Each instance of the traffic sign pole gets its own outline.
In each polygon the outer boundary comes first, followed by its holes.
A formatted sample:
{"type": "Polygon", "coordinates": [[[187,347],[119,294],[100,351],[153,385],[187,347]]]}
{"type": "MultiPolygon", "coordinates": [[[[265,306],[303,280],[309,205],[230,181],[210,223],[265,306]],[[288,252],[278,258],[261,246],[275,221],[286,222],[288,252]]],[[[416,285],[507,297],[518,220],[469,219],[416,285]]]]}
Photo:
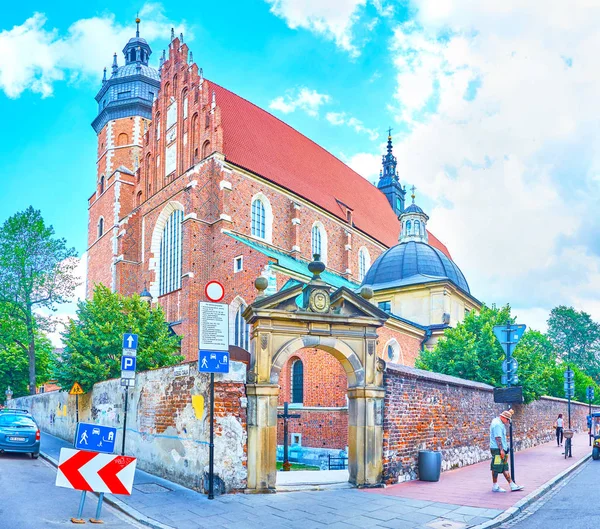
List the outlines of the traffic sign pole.
{"type": "Polygon", "coordinates": [[[127,420],[128,398],[128,386],[125,386],[125,392],[124,413],[123,433],[122,438],[122,446],[121,455],[124,455],[125,450],[126,428],[127,420]]]}
{"type": "Polygon", "coordinates": [[[218,303],[224,298],[225,292],[223,285],[216,281],[210,281],[205,288],[205,295],[211,302],[199,302],[198,310],[199,324],[199,338],[198,369],[199,373],[210,373],[209,450],[208,500],[214,500],[214,410],[215,404],[214,373],[229,373],[229,308],[227,304],[218,303]]]}
{"type": "MultiPolygon", "coordinates": [[[[507,377],[507,387],[511,387],[513,377],[512,368],[511,346],[512,342],[511,337],[511,324],[509,320],[506,325],[507,329],[507,361],[508,366],[507,377]]],[[[513,423],[511,419],[509,422],[509,432],[510,464],[511,477],[513,482],[515,482],[515,472],[514,453],[513,430],[513,423]]],[[[512,409],[512,404],[509,404],[509,409],[512,409]]]]}
{"type": "Polygon", "coordinates": [[[136,373],[136,364],[138,344],[138,334],[133,334],[131,331],[123,335],[121,367],[121,383],[124,387],[125,394],[124,401],[124,416],[122,442],[121,455],[124,455],[125,449],[128,406],[128,395],[129,387],[134,385],[136,373]]]}
{"type": "Polygon", "coordinates": [[[592,421],[591,423],[592,410],[591,405],[592,407],[592,401],[594,398],[594,387],[592,386],[588,386],[586,392],[586,396],[588,400],[589,410],[589,446],[592,446],[592,421]]]}
{"type": "Polygon", "coordinates": [[[214,373],[210,373],[210,398],[211,402],[210,407],[210,428],[209,451],[209,484],[208,499],[214,499],[214,399],[214,373]]]}
{"type": "MultiPolygon", "coordinates": [[[[509,320],[504,326],[500,325],[494,327],[493,331],[506,355],[506,359],[503,363],[503,370],[506,374],[502,376],[502,384],[504,384],[509,388],[514,384],[518,384],[518,378],[517,373],[518,363],[512,357],[512,353],[511,346],[516,345],[521,338],[525,331],[526,326],[522,324],[512,324],[509,320]]],[[[511,479],[515,481],[514,456],[513,424],[510,420],[509,433],[509,448],[511,479]]],[[[512,408],[512,404],[509,404],[509,408],[512,408]]]]}

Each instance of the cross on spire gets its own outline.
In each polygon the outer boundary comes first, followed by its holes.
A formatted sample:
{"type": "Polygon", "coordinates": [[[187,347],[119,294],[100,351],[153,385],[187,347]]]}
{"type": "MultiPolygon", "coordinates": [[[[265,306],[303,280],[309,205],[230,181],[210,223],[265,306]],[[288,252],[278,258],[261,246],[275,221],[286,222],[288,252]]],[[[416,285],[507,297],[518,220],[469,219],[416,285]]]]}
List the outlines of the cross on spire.
{"type": "Polygon", "coordinates": [[[136,21],[136,38],[139,38],[140,34],[139,31],[139,27],[141,20],[139,17],[139,11],[136,16],[135,23],[136,21]]]}
{"type": "Polygon", "coordinates": [[[413,205],[415,201],[415,192],[417,188],[413,185],[410,189],[412,193],[411,195],[412,201],[413,205]]]}
{"type": "Polygon", "coordinates": [[[390,126],[388,129],[388,138],[391,138],[391,133],[393,129],[390,126]]]}

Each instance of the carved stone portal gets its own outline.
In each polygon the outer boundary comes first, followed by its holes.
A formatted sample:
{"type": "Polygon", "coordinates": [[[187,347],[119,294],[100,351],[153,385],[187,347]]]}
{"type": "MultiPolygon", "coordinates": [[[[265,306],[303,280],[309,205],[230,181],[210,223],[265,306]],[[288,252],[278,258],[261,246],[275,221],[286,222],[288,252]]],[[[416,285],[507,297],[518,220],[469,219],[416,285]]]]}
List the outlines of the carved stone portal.
{"type": "Polygon", "coordinates": [[[280,371],[288,359],[298,350],[307,347],[319,349],[331,353],[342,365],[348,378],[349,418],[349,481],[357,486],[366,487],[380,485],[382,474],[383,414],[384,394],[382,361],[371,351],[377,337],[376,330],[383,325],[388,315],[344,286],[334,292],[318,277],[321,270],[312,263],[309,269],[315,274],[309,285],[298,285],[267,297],[260,297],[244,311],[244,317],[251,327],[251,347],[252,355],[247,387],[248,407],[248,492],[273,492],[276,482],[277,417],[280,371]],[[298,306],[297,299],[303,299],[303,307],[298,306]]]}

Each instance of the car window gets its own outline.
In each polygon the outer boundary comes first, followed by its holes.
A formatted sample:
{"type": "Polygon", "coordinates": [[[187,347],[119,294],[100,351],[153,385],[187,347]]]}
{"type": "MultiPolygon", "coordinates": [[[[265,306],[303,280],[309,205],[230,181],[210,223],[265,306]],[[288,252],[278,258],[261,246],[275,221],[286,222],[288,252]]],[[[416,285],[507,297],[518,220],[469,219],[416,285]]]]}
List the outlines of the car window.
{"type": "Polygon", "coordinates": [[[0,426],[20,427],[24,427],[37,428],[36,424],[31,418],[21,415],[14,415],[2,414],[0,417],[0,426]]]}

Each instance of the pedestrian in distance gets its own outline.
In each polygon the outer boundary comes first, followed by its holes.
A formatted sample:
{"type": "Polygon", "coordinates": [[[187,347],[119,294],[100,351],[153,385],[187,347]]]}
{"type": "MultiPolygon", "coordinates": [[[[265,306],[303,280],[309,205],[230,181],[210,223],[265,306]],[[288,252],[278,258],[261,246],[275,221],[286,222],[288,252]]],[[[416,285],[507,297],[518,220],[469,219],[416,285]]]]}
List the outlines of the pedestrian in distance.
{"type": "Polygon", "coordinates": [[[503,474],[509,485],[511,491],[521,491],[524,487],[516,484],[511,478],[509,471],[508,459],[509,447],[506,432],[506,426],[510,423],[514,410],[502,411],[500,415],[492,420],[490,426],[490,448],[492,457],[491,462],[492,482],[493,480],[492,492],[506,492],[506,490],[500,487],[497,482],[499,474],[503,474]]]}
{"type": "Polygon", "coordinates": [[[563,415],[564,414],[560,413],[554,424],[555,431],[557,443],[557,446],[562,446],[563,442],[563,432],[564,424],[563,415]]]}

